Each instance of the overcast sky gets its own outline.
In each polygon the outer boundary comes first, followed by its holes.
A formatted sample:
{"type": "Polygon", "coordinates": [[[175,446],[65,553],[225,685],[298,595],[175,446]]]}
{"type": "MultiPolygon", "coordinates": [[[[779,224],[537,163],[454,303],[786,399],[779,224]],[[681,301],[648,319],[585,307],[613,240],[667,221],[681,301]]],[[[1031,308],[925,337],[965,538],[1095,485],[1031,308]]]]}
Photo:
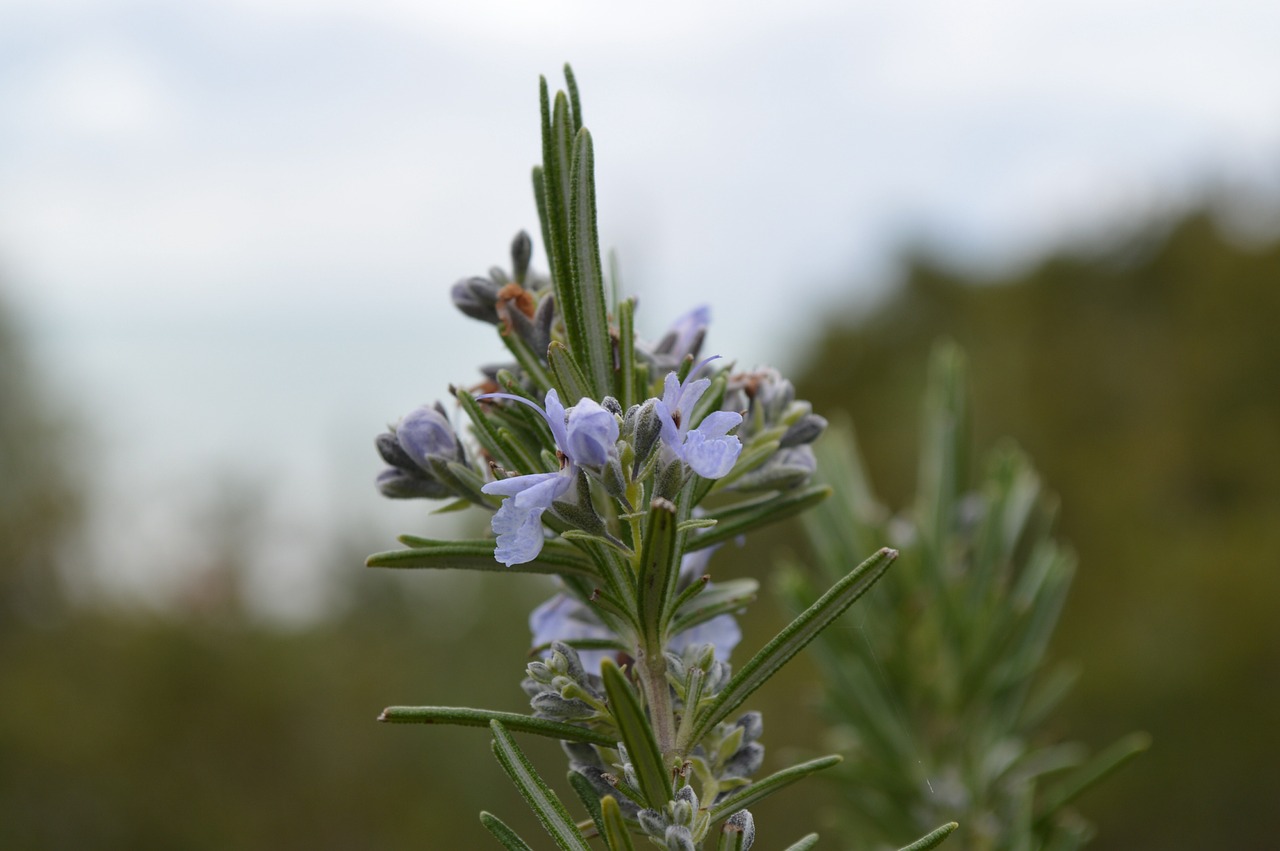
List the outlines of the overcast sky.
{"type": "Polygon", "coordinates": [[[260,468],[277,483],[307,483],[307,490],[360,494],[355,513],[413,521],[372,497],[371,433],[500,353],[491,337],[450,311],[446,289],[455,279],[506,262],[506,245],[520,227],[537,234],[528,170],[538,156],[537,78],[573,61],[596,146],[602,244],[618,250],[625,290],[642,295],[641,330],[656,336],[674,314],[705,300],[716,312],[711,348],[742,363],[792,362],[811,322],[884,284],[892,251],[906,239],[925,238],[978,262],[1023,258],[1065,237],[1108,232],[1218,180],[1274,183],[1280,170],[1280,7],[1276,2],[824,2],[462,2],[307,0],[108,2],[9,0],[0,4],[0,272],[66,387],[94,412],[113,485],[135,507],[103,524],[120,530],[139,517],[161,530],[168,521],[135,508],[140,500],[172,506],[171,489],[212,465],[260,468]]]}

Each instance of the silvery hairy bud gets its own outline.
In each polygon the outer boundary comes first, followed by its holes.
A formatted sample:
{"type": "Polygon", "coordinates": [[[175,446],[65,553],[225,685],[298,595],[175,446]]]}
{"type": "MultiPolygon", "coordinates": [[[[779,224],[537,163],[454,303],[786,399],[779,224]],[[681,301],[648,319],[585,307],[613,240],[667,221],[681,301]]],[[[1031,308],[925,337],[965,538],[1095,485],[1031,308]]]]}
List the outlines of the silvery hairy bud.
{"type": "Polygon", "coordinates": [[[737,833],[742,835],[741,843],[737,846],[746,851],[752,847],[755,837],[754,819],[749,811],[744,809],[733,813],[725,822],[722,832],[726,834],[737,833]]]}
{"type": "Polygon", "coordinates": [[[660,468],[654,482],[654,492],[655,498],[675,501],[685,481],[686,466],[680,459],[673,456],[666,463],[660,462],[660,468]]]}
{"type": "Polygon", "coordinates": [[[575,699],[567,700],[551,690],[535,695],[530,702],[536,716],[561,721],[569,721],[585,719],[594,715],[595,711],[590,705],[583,701],[575,699]]]}
{"type": "Polygon", "coordinates": [[[451,297],[456,307],[464,314],[474,319],[496,325],[499,321],[496,305],[498,292],[502,287],[489,278],[476,276],[463,279],[454,284],[451,290],[451,297]]]}
{"type": "Polygon", "coordinates": [[[691,831],[688,827],[681,825],[671,825],[666,829],[664,837],[665,847],[670,851],[696,851],[691,831]]]}
{"type": "Polygon", "coordinates": [[[749,778],[759,770],[763,762],[765,751],[764,746],[757,742],[749,742],[742,745],[724,764],[722,775],[726,777],[732,777],[749,778]]]}
{"type": "Polygon", "coordinates": [[[626,498],[626,481],[620,458],[617,454],[610,456],[608,461],[601,470],[601,480],[608,495],[625,502],[626,498]]]}
{"type": "Polygon", "coordinates": [[[637,815],[637,819],[642,829],[650,836],[657,838],[662,838],[665,834],[667,826],[667,822],[657,811],[645,808],[638,811],[637,815]]]}
{"type": "Polygon", "coordinates": [[[662,420],[657,408],[658,399],[650,399],[639,408],[636,414],[632,440],[635,456],[633,476],[638,475],[640,470],[646,465],[659,443],[662,427],[662,420]]]}
{"type": "Polygon", "coordinates": [[[699,799],[691,786],[686,785],[676,792],[671,807],[671,819],[676,824],[691,827],[699,806],[699,799]]]}
{"type": "Polygon", "coordinates": [[[827,420],[819,415],[807,412],[789,427],[780,440],[780,448],[788,448],[811,443],[821,435],[828,425],[827,420]]]}
{"type": "Polygon", "coordinates": [[[759,739],[763,733],[763,722],[761,713],[758,711],[751,711],[744,714],[738,718],[735,724],[744,729],[743,738],[744,742],[750,742],[759,739]]]}

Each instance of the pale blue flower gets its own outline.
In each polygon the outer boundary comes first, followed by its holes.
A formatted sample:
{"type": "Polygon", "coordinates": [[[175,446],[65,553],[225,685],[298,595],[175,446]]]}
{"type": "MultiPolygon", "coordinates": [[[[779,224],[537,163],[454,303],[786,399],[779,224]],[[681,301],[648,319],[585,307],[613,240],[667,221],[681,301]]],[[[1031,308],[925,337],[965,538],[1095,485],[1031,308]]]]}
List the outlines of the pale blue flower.
{"type": "Polygon", "coordinates": [[[508,566],[530,562],[537,558],[543,546],[544,538],[541,522],[542,514],[572,486],[574,475],[571,471],[567,476],[568,464],[562,471],[531,474],[501,479],[488,483],[481,488],[483,492],[507,497],[493,517],[491,525],[496,537],[495,559],[508,566]]]}
{"type": "Polygon", "coordinates": [[[560,471],[529,474],[500,479],[482,486],[482,492],[506,497],[492,520],[492,529],[497,537],[495,559],[509,566],[530,562],[540,554],[544,539],[541,523],[542,514],[569,491],[577,474],[578,466],[597,468],[605,464],[616,451],[619,430],[615,416],[593,400],[584,398],[566,412],[555,389],[550,389],[545,396],[545,409],[520,396],[498,393],[481,395],[479,399],[500,398],[520,402],[538,411],[547,422],[564,461],[560,471]]]}
{"type": "Polygon", "coordinates": [[[711,383],[710,379],[693,379],[701,367],[714,358],[709,358],[690,370],[684,382],[679,381],[675,372],[668,373],[664,381],[664,392],[656,407],[662,422],[662,436],[665,443],[675,454],[699,475],[711,479],[721,478],[729,473],[741,452],[742,444],[736,436],[727,433],[742,422],[741,414],[729,411],[716,411],[709,414],[693,429],[689,428],[694,408],[711,383]]]}

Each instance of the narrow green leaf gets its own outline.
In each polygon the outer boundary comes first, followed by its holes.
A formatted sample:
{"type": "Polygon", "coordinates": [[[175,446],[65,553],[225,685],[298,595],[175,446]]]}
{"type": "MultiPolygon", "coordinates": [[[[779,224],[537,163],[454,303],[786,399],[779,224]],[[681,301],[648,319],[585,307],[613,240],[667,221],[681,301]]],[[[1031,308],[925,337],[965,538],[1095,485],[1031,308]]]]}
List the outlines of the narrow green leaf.
{"type": "Polygon", "coordinates": [[[549,271],[554,283],[555,271],[553,238],[545,192],[545,180],[543,166],[535,165],[532,170],[532,181],[536,208],[539,220],[543,246],[548,256],[548,263],[549,271]]]}
{"type": "Polygon", "coordinates": [[[570,770],[568,774],[568,780],[590,817],[600,835],[604,835],[604,826],[602,817],[600,796],[585,776],[576,771],[570,770]]]}
{"type": "Polygon", "coordinates": [[[755,599],[755,594],[748,594],[740,597],[721,599],[713,603],[707,604],[700,600],[698,606],[692,607],[686,612],[672,619],[669,631],[671,635],[676,635],[721,615],[738,611],[755,599]]]}
{"type": "Polygon", "coordinates": [[[554,386],[551,377],[541,362],[540,354],[534,351],[524,340],[515,333],[509,334],[500,334],[502,341],[515,358],[521,367],[533,380],[535,384],[543,394],[554,386]]]}
{"type": "Polygon", "coordinates": [[[577,303],[572,300],[572,289],[569,285],[568,219],[562,186],[564,178],[561,173],[553,131],[552,110],[545,77],[540,77],[541,132],[543,153],[541,206],[545,211],[546,231],[545,235],[551,275],[558,309],[568,325],[568,317],[577,316],[577,303]]]}
{"type": "Polygon", "coordinates": [[[567,220],[571,185],[570,180],[573,144],[576,132],[572,127],[569,102],[564,91],[557,91],[553,103],[552,122],[553,144],[561,196],[564,200],[567,220]]]}
{"type": "Polygon", "coordinates": [[[730,540],[737,536],[802,512],[826,499],[831,493],[830,487],[824,485],[810,487],[735,504],[727,508],[709,512],[705,517],[719,521],[715,526],[702,533],[690,536],[686,545],[688,551],[700,549],[730,540]]]}
{"type": "Polygon", "coordinates": [[[609,847],[610,851],[636,851],[631,840],[629,830],[617,801],[612,795],[606,795],[601,801],[601,810],[604,827],[603,834],[609,847]]]}
{"type": "Polygon", "coordinates": [[[535,561],[508,567],[494,559],[494,543],[492,539],[441,541],[402,536],[401,540],[409,544],[411,548],[372,554],[366,560],[366,566],[402,569],[459,569],[483,571],[536,573],[541,574],[576,574],[592,577],[598,576],[590,561],[568,547],[545,546],[535,561]]]}
{"type": "Polygon", "coordinates": [[[498,720],[491,720],[490,726],[494,739],[492,744],[495,756],[548,833],[563,851],[590,851],[588,844],[565,809],[561,801],[536,772],[523,753],[498,720]]]}
{"type": "Polygon", "coordinates": [[[613,390],[613,370],[612,343],[607,317],[607,307],[599,248],[594,176],[594,156],[590,132],[583,127],[573,141],[569,202],[569,242],[572,284],[577,302],[578,314],[569,330],[573,354],[592,382],[592,398],[599,399],[613,390]]]}
{"type": "Polygon", "coordinates": [[[574,133],[581,129],[583,122],[579,93],[575,76],[569,63],[565,63],[564,68],[564,73],[570,101],[572,125],[574,133]]]}
{"type": "Polygon", "coordinates": [[[575,405],[583,398],[596,398],[588,379],[577,360],[562,343],[557,341],[550,344],[547,355],[562,403],[567,407],[575,405]]]}
{"type": "Polygon", "coordinates": [[[700,718],[695,726],[692,740],[680,744],[690,747],[698,742],[712,727],[740,705],[751,694],[818,634],[831,624],[879,579],[897,557],[897,551],[885,548],[870,557],[829,589],[824,595],[786,627],[738,671],[700,718]]]}
{"type": "Polygon", "coordinates": [[[666,499],[654,499],[651,504],[645,531],[637,578],[637,604],[641,633],[657,644],[648,648],[649,653],[661,653],[666,609],[679,572],[679,555],[676,550],[677,536],[676,507],[666,499]]]}
{"type": "Polygon", "coordinates": [[[714,587],[706,589],[692,605],[685,603],[676,609],[677,614],[684,615],[694,610],[710,605],[718,605],[726,601],[741,601],[752,599],[759,591],[759,582],[754,579],[744,577],[717,582],[714,587]]]}
{"type": "Polygon", "coordinates": [[[616,664],[606,658],[602,665],[602,675],[610,708],[618,728],[619,735],[626,748],[640,786],[639,790],[647,806],[660,810],[671,798],[671,782],[651,726],[634,691],[616,664]]]}
{"type": "Polygon", "coordinates": [[[711,821],[717,821],[739,810],[747,808],[766,797],[810,774],[834,766],[843,760],[837,755],[831,755],[803,763],[784,769],[740,789],[715,803],[710,809],[709,813],[711,821]]]}
{"type": "Polygon", "coordinates": [[[372,554],[366,560],[366,566],[379,568],[406,569],[471,570],[473,571],[509,573],[527,573],[547,575],[558,575],[564,572],[565,568],[537,560],[509,567],[493,559],[492,544],[488,555],[454,554],[436,550],[397,550],[372,554]]]}
{"type": "Polygon", "coordinates": [[[1044,826],[1054,813],[1151,746],[1151,736],[1144,732],[1136,732],[1123,737],[1046,792],[1041,814],[1037,820],[1037,828],[1044,826]]]}
{"type": "Polygon", "coordinates": [[[899,851],[928,851],[938,846],[953,832],[959,827],[958,823],[951,822],[932,831],[928,834],[909,845],[899,851]]]}
{"type": "Polygon", "coordinates": [[[480,820],[483,826],[491,832],[508,851],[532,851],[532,849],[518,834],[499,819],[488,812],[482,811],[480,815],[480,820]]]}
{"type": "Polygon", "coordinates": [[[617,742],[609,736],[594,730],[561,722],[513,713],[463,707],[407,706],[392,706],[383,710],[378,720],[386,723],[443,724],[456,726],[487,727],[494,721],[500,722],[508,729],[554,739],[580,742],[613,748],[617,742]]]}
{"type": "Polygon", "coordinates": [[[784,851],[808,851],[817,845],[820,836],[816,833],[810,833],[796,842],[786,848],[784,851]]]}
{"type": "Polygon", "coordinates": [[[616,378],[614,392],[624,411],[639,401],[635,393],[635,342],[634,321],[635,299],[626,299],[619,304],[617,309],[618,331],[619,335],[617,349],[618,372],[616,378]]]}

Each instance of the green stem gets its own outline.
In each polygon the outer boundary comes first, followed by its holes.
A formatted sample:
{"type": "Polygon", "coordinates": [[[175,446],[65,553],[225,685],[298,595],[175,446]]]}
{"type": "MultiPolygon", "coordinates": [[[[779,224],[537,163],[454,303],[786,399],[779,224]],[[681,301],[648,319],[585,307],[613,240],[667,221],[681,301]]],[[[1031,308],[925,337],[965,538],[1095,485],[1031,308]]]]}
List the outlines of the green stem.
{"type": "Polygon", "coordinates": [[[659,636],[642,635],[640,640],[635,669],[649,712],[650,720],[659,749],[665,761],[669,766],[677,754],[676,741],[676,728],[670,690],[667,680],[667,665],[659,636]]]}

